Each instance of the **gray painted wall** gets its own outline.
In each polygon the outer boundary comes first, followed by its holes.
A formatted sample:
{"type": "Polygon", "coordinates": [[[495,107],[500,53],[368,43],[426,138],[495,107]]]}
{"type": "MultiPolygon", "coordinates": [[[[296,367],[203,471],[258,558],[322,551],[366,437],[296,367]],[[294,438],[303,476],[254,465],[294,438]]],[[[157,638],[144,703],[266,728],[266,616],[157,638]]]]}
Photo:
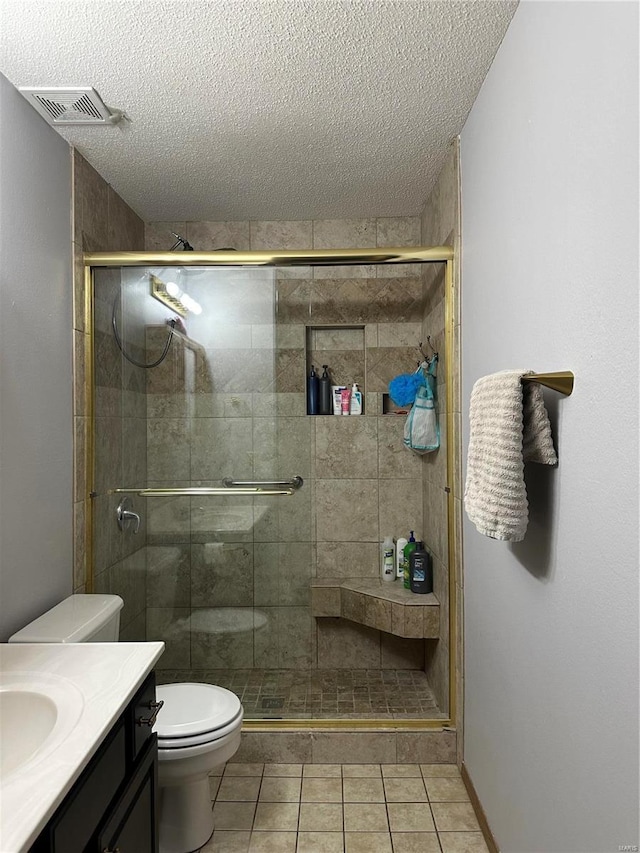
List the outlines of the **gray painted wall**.
{"type": "Polygon", "coordinates": [[[71,162],[69,146],[33,109],[0,74],[0,552],[0,641],[72,592],[72,340],[71,187],[71,162]]]}
{"type": "Polygon", "coordinates": [[[465,457],[468,444],[468,403],[473,381],[487,373],[520,366],[540,371],[571,369],[577,374],[574,395],[566,399],[547,392],[560,459],[557,471],[533,465],[526,471],[532,518],[524,542],[514,545],[485,538],[465,518],[464,537],[465,607],[465,723],[464,758],[502,853],[600,853],[638,842],[638,10],[636,3],[522,3],[519,7],[462,133],[463,243],[463,397],[465,457]]]}

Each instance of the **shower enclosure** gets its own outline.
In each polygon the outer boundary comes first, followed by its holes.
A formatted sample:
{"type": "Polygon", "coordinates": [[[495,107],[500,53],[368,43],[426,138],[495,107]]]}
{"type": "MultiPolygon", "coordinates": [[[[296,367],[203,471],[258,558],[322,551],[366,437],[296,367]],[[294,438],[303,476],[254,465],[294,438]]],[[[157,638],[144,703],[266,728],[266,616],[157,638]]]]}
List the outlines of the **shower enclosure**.
{"type": "Polygon", "coordinates": [[[451,249],[443,248],[291,252],[133,253],[87,255],[87,274],[90,279],[93,356],[88,385],[94,427],[89,444],[93,591],[119,593],[125,601],[121,624],[122,640],[161,639],[167,646],[157,671],[159,681],[208,681],[231,689],[242,699],[246,720],[318,724],[441,725],[453,717],[453,680],[450,670],[455,628],[447,490],[438,495],[425,466],[447,478],[452,469],[451,382],[445,382],[451,351],[451,249]],[[414,371],[420,358],[417,346],[429,334],[440,355],[440,405],[443,448],[428,462],[402,447],[403,421],[386,393],[389,380],[398,373],[414,371]],[[408,536],[409,529],[425,539],[436,564],[434,596],[414,596],[399,583],[380,585],[379,544],[385,535],[408,536]],[[305,384],[311,366],[329,365],[334,385],[357,383],[364,393],[364,413],[350,418],[307,415],[305,384]],[[427,505],[432,496],[445,508],[437,523],[427,505]],[[431,296],[436,278],[442,286],[442,302],[431,296]]]}

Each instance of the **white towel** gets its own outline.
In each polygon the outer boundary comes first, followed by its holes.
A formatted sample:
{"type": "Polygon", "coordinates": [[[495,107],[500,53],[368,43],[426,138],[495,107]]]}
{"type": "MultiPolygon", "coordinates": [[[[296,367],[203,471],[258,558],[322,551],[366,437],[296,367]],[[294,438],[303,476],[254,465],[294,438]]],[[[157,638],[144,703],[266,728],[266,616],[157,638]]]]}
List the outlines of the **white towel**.
{"type": "Polygon", "coordinates": [[[543,399],[542,388],[534,383],[522,383],[521,378],[533,371],[509,370],[483,377],[476,382],[472,391],[470,405],[470,435],[465,493],[465,508],[468,516],[480,533],[498,540],[521,541],[524,537],[528,522],[528,504],[524,479],[524,461],[531,461],[552,465],[557,463],[557,456],[553,446],[550,423],[543,399]]]}

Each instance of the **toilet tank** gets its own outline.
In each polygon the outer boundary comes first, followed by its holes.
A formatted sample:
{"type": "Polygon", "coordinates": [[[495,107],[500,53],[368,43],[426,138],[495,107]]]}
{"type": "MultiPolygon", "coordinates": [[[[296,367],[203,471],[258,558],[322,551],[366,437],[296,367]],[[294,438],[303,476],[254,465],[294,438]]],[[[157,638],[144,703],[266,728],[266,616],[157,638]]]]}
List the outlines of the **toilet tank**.
{"type": "Polygon", "coordinates": [[[10,637],[8,643],[73,643],[96,642],[114,642],[118,640],[119,633],[120,613],[124,602],[119,596],[103,594],[78,594],[70,596],[10,637]]]}

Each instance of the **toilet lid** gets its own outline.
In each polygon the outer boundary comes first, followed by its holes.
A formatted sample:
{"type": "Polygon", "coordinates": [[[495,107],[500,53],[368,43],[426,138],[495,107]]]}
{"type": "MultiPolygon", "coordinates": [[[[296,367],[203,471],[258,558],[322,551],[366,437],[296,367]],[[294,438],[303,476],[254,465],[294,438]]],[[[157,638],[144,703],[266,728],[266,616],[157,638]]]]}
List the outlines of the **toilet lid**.
{"type": "Polygon", "coordinates": [[[158,737],[158,744],[159,754],[168,751],[178,750],[183,751],[188,748],[206,744],[212,746],[222,741],[228,740],[228,736],[241,729],[243,721],[243,713],[241,710],[237,717],[228,724],[214,731],[210,731],[194,735],[171,738],[163,737],[158,737]]]}
{"type": "Polygon", "coordinates": [[[157,698],[165,702],[158,715],[154,729],[160,739],[188,737],[220,729],[237,719],[238,714],[242,712],[242,706],[237,696],[230,691],[215,685],[199,683],[178,683],[174,684],[160,685],[156,688],[157,698]]]}

